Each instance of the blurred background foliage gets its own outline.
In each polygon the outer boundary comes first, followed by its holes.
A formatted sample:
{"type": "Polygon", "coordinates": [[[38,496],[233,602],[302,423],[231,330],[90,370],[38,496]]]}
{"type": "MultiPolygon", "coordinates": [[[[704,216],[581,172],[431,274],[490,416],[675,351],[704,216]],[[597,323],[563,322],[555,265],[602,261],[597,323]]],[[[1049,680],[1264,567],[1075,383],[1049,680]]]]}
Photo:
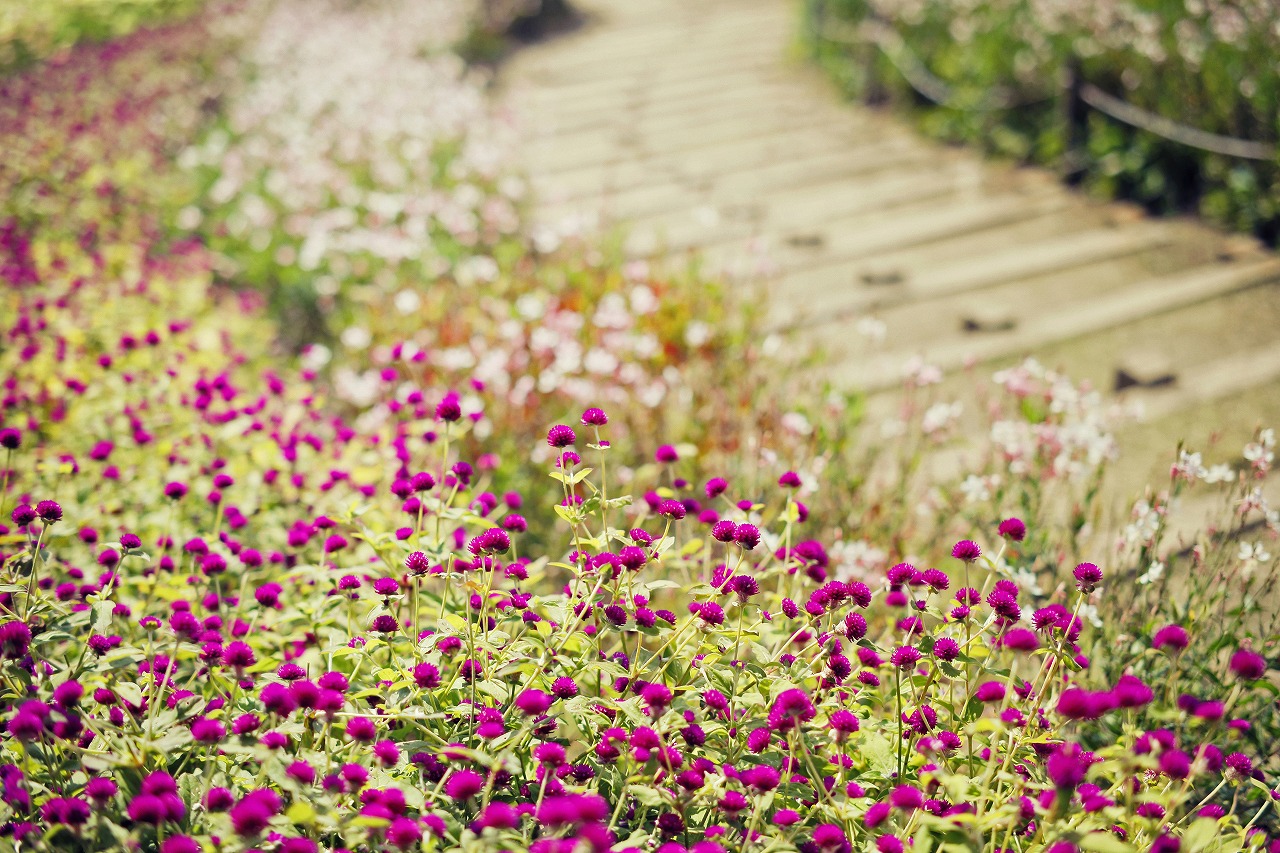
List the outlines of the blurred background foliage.
{"type": "Polygon", "coordinates": [[[0,73],[8,73],[47,59],[56,59],[68,49],[81,42],[109,40],[129,34],[142,26],[164,22],[189,14],[201,6],[203,0],[0,0],[0,73]]]}
{"type": "Polygon", "coordinates": [[[814,56],[850,97],[911,108],[925,132],[944,140],[976,144],[995,154],[1059,168],[1101,195],[1136,200],[1156,212],[1197,212],[1226,227],[1254,233],[1274,245],[1280,233],[1280,168],[1276,158],[1253,160],[1224,156],[1170,141],[1089,109],[1068,121],[1067,70],[1077,69],[1078,78],[1149,113],[1210,133],[1273,145],[1280,136],[1280,16],[1270,0],[806,0],[807,39],[814,56]],[[913,56],[949,89],[945,105],[925,99],[904,77],[901,66],[913,56]],[[865,37],[868,22],[901,36],[902,55],[865,37]]]}

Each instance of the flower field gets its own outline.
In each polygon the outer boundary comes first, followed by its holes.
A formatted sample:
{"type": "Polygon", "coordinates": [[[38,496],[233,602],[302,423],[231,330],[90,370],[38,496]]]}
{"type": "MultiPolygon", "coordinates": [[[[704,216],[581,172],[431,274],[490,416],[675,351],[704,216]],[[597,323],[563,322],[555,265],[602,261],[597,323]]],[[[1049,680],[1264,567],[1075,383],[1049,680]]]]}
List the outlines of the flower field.
{"type": "Polygon", "coordinates": [[[1168,482],[1147,489],[1119,525],[1098,495],[1115,448],[1115,415],[1098,393],[1034,362],[983,377],[959,400],[929,364],[910,364],[892,417],[810,380],[804,341],[764,334],[753,294],[683,264],[627,261],[609,239],[528,227],[513,118],[457,54],[473,12],[465,3],[285,1],[205,5],[197,14],[77,48],[0,83],[2,338],[0,345],[0,848],[21,850],[254,851],[582,851],[1280,850],[1275,536],[1280,519],[1262,494],[1274,461],[1275,434],[1262,429],[1241,452],[1177,450],[1168,482]],[[1174,536],[1169,521],[1192,499],[1218,508],[1194,537],[1174,536]]]}

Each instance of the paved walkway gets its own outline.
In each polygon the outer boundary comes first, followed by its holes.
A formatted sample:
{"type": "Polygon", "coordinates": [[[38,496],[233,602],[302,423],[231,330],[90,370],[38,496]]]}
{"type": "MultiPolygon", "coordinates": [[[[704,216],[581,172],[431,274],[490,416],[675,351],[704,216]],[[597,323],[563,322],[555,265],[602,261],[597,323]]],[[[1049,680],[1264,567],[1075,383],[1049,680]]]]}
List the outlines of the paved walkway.
{"type": "Polygon", "coordinates": [[[794,43],[799,11],[780,0],[578,0],[592,21],[574,34],[522,51],[501,78],[532,129],[524,156],[541,204],[536,216],[550,225],[588,215],[599,227],[625,222],[630,253],[697,252],[713,267],[763,283],[776,328],[797,328],[830,353],[829,370],[836,383],[872,391],[897,385],[904,361],[917,354],[953,373],[968,363],[1006,364],[1029,353],[1108,389],[1129,383],[1128,397],[1140,401],[1156,425],[1136,434],[1165,460],[1178,437],[1208,438],[1208,413],[1227,407],[1240,438],[1259,420],[1280,420],[1280,259],[1244,237],[1226,235],[1187,219],[1149,219],[1130,205],[1096,203],[1064,187],[1050,173],[984,161],[977,153],[928,142],[897,117],[840,101],[828,79],[806,65],[794,43]],[[883,323],[884,343],[874,350],[857,330],[868,316],[883,323]]]}

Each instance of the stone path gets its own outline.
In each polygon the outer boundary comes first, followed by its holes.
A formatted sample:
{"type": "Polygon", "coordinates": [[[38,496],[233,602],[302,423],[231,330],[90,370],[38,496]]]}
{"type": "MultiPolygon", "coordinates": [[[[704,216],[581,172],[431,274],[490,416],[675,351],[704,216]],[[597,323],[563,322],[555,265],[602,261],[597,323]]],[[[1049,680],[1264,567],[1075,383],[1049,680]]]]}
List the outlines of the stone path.
{"type": "Polygon", "coordinates": [[[806,66],[794,42],[799,10],[780,0],[578,0],[592,20],[580,31],[519,53],[500,80],[532,129],[523,155],[540,200],[537,218],[551,227],[586,216],[600,228],[625,222],[631,254],[698,253],[714,268],[762,283],[775,327],[799,329],[803,338],[827,349],[832,380],[873,392],[897,385],[903,363],[917,354],[953,373],[967,364],[1006,364],[1029,354],[1107,389],[1127,384],[1126,397],[1142,403],[1149,418],[1132,436],[1153,446],[1132,465],[1164,467],[1179,436],[1203,445],[1220,409],[1231,413],[1228,428],[1241,442],[1258,421],[1280,419],[1280,260],[1252,241],[1184,219],[1150,219],[1130,205],[1090,201],[1043,171],[987,162],[971,150],[948,148],[926,140],[893,115],[843,103],[823,75],[806,66]],[[864,316],[884,323],[885,343],[876,351],[855,330],[864,316]]]}

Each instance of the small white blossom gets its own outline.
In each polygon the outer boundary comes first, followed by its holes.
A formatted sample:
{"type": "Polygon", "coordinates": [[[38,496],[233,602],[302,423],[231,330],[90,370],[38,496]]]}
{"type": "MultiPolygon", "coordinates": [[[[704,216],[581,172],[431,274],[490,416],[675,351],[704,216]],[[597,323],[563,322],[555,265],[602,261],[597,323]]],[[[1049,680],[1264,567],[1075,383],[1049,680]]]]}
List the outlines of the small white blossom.
{"type": "Polygon", "coordinates": [[[1153,561],[1143,575],[1138,578],[1137,583],[1144,585],[1149,585],[1160,579],[1163,575],[1165,570],[1165,563],[1158,561],[1153,561]]]}

